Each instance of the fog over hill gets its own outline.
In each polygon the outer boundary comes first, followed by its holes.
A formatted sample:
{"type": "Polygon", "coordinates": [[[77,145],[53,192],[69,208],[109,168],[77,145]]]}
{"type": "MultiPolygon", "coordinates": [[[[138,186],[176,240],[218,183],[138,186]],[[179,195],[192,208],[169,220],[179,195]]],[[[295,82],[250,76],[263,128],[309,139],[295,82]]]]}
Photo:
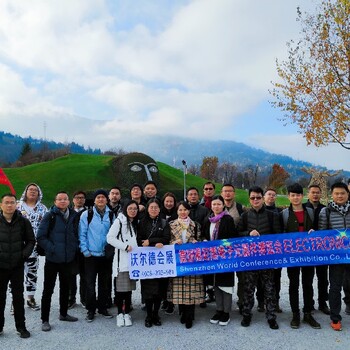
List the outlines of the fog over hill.
{"type": "MultiPolygon", "coordinates": [[[[239,142],[223,140],[199,140],[181,137],[169,136],[165,136],[145,135],[141,138],[129,134],[127,145],[118,143],[118,137],[116,137],[114,142],[110,142],[110,147],[102,151],[111,150],[117,150],[122,149],[128,152],[136,151],[150,155],[152,158],[178,168],[182,168],[182,160],[186,160],[188,165],[201,165],[203,157],[212,156],[217,156],[220,163],[226,162],[235,164],[239,167],[254,167],[258,166],[266,171],[275,163],[280,164],[290,173],[291,177],[296,178],[307,175],[301,171],[301,167],[306,167],[317,166],[313,164],[283,155],[270,153],[239,142]]],[[[0,145],[1,151],[0,162],[12,162],[16,160],[20,153],[22,145],[26,142],[30,142],[33,148],[37,149],[41,147],[43,143],[46,143],[50,149],[56,149],[64,147],[68,145],[72,153],[80,153],[101,154],[102,150],[96,149],[86,148],[74,142],[70,143],[59,143],[52,141],[44,141],[43,139],[25,138],[0,131],[0,145]]],[[[345,171],[339,175],[346,178],[350,176],[350,172],[345,171]]],[[[324,167],[318,167],[321,169],[327,169],[324,167]]]]}

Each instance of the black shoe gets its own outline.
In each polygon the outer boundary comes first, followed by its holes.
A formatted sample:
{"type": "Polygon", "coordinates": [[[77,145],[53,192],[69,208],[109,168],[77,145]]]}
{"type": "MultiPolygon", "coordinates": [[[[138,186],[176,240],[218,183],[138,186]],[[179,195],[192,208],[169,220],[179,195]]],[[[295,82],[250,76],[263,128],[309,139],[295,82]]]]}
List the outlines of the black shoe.
{"type": "Polygon", "coordinates": [[[161,310],[166,310],[167,309],[169,304],[168,300],[163,300],[161,307],[161,310]]]}
{"type": "Polygon", "coordinates": [[[192,318],[193,317],[188,317],[185,324],[186,328],[188,329],[192,328],[193,323],[192,318]]]}
{"type": "Polygon", "coordinates": [[[259,303],[257,308],[258,312],[264,312],[265,310],[264,304],[263,303],[259,303]]]}
{"type": "Polygon", "coordinates": [[[348,315],[350,315],[350,304],[346,304],[345,313],[348,315]]]}
{"type": "Polygon", "coordinates": [[[241,326],[245,327],[249,327],[251,322],[251,317],[249,316],[244,316],[241,322],[241,326]]]}
{"type": "Polygon", "coordinates": [[[273,320],[268,320],[269,326],[270,328],[275,330],[278,329],[279,329],[279,327],[276,321],[277,320],[271,319],[273,320]]]}
{"type": "Polygon", "coordinates": [[[303,322],[309,324],[312,328],[317,329],[321,329],[321,325],[314,319],[311,313],[304,313],[304,315],[303,322]]]}
{"type": "Polygon", "coordinates": [[[70,300],[68,303],[68,309],[71,309],[75,307],[76,305],[76,300],[70,300]]]}
{"type": "Polygon", "coordinates": [[[152,321],[153,325],[157,326],[161,326],[162,324],[159,316],[153,316],[152,321]]]}
{"type": "Polygon", "coordinates": [[[238,303],[239,313],[241,315],[243,315],[243,305],[239,304],[238,303]]]}
{"type": "Polygon", "coordinates": [[[226,326],[228,325],[230,321],[230,317],[229,313],[222,312],[222,313],[219,320],[219,325],[222,326],[226,326]]]}
{"type": "Polygon", "coordinates": [[[201,303],[199,304],[200,308],[206,308],[207,306],[206,302],[201,303]]]}
{"type": "Polygon", "coordinates": [[[210,320],[210,323],[215,324],[219,323],[219,321],[223,312],[221,311],[216,311],[216,312],[210,320]]]}
{"type": "Polygon", "coordinates": [[[3,328],[1,328],[0,331],[0,336],[3,335],[3,328]]]}
{"type": "Polygon", "coordinates": [[[85,301],[81,301],[81,303],[82,307],[86,309],[86,302],[85,301]]]}
{"type": "Polygon", "coordinates": [[[65,316],[60,315],[59,318],[60,321],[74,322],[78,321],[78,318],[75,317],[68,314],[65,316]]]}
{"type": "Polygon", "coordinates": [[[330,315],[330,310],[327,304],[322,304],[324,305],[320,305],[318,309],[322,312],[327,315],[330,315]]]}
{"type": "Polygon", "coordinates": [[[107,309],[103,309],[105,310],[100,310],[97,312],[103,316],[103,317],[108,319],[113,318],[113,315],[109,313],[107,309]]]}
{"type": "Polygon", "coordinates": [[[20,336],[22,338],[29,338],[30,336],[30,332],[24,327],[22,328],[17,328],[17,332],[20,336]]]}
{"type": "Polygon", "coordinates": [[[170,315],[172,315],[174,313],[174,309],[175,307],[173,303],[172,302],[168,302],[168,305],[166,311],[165,309],[165,314],[170,315]]]}
{"type": "Polygon", "coordinates": [[[90,310],[87,314],[86,318],[85,319],[86,321],[90,323],[91,322],[93,321],[95,316],[94,312],[90,312],[90,310]]]}
{"type": "Polygon", "coordinates": [[[186,313],[182,312],[180,320],[181,324],[185,324],[186,320],[186,313]]]}
{"type": "Polygon", "coordinates": [[[290,324],[291,328],[296,329],[298,329],[300,325],[300,313],[293,313],[293,317],[291,322],[290,324]]]}
{"type": "Polygon", "coordinates": [[[145,327],[149,328],[152,327],[152,319],[148,317],[146,317],[145,322],[145,327]]]}

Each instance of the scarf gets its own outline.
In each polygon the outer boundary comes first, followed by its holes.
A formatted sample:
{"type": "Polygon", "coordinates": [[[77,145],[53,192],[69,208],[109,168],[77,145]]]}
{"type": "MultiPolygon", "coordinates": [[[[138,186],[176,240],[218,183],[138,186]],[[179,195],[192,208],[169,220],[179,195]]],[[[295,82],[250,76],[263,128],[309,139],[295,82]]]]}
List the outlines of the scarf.
{"type": "Polygon", "coordinates": [[[204,202],[204,206],[208,208],[210,211],[211,209],[211,207],[212,197],[204,196],[203,198],[204,202]]]}
{"type": "Polygon", "coordinates": [[[188,228],[191,220],[190,217],[188,217],[185,219],[178,218],[178,221],[181,227],[182,232],[183,231],[186,230],[186,232],[188,228]]]}
{"type": "Polygon", "coordinates": [[[210,217],[209,220],[211,223],[215,223],[215,226],[213,232],[213,240],[216,240],[218,238],[218,234],[220,222],[221,218],[226,215],[229,215],[226,210],[224,210],[219,214],[215,216],[210,217]]]}
{"type": "Polygon", "coordinates": [[[342,216],[346,216],[349,211],[350,207],[350,201],[348,201],[343,205],[339,205],[337,204],[333,201],[332,200],[329,204],[332,208],[339,212],[342,216]]]}

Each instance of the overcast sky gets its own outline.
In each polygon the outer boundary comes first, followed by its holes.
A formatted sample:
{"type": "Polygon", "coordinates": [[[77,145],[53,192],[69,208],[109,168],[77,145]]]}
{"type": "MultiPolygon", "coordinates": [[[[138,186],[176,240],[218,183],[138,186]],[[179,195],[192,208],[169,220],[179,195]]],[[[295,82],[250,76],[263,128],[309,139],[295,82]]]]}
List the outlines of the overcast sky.
{"type": "Polygon", "coordinates": [[[321,0],[176,0],[62,0],[58,1],[36,0],[0,0],[0,129],[23,136],[44,137],[57,141],[74,142],[104,149],[133,147],[128,142],[128,134],[139,135],[140,142],[144,134],[167,134],[203,138],[232,140],[333,168],[350,170],[349,151],[344,151],[338,146],[317,149],[308,146],[294,125],[285,125],[280,119],[283,113],[270,107],[268,90],[276,79],[275,58],[284,59],[287,53],[286,42],[299,37],[300,28],[295,16],[298,4],[303,10],[312,11],[321,0]]]}

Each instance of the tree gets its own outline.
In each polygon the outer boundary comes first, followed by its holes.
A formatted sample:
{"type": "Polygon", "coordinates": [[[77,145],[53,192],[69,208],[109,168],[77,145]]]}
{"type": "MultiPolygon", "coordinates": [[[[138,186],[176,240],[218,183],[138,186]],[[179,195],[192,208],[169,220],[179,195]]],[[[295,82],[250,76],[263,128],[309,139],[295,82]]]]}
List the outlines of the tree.
{"type": "Polygon", "coordinates": [[[273,188],[277,189],[285,185],[285,182],[290,176],[286,170],[280,165],[275,163],[272,167],[272,171],[269,177],[269,187],[273,187],[273,188]]]}
{"type": "Polygon", "coordinates": [[[282,120],[298,125],[300,131],[304,136],[308,145],[322,146],[331,143],[337,143],[343,147],[350,150],[350,143],[348,139],[350,131],[350,0],[323,0],[315,14],[302,13],[298,7],[298,19],[302,25],[301,39],[296,44],[293,40],[288,43],[288,59],[282,62],[276,61],[278,75],[283,82],[273,82],[274,88],[270,92],[275,99],[271,104],[275,107],[280,108],[285,113],[282,120]]]}
{"type": "Polygon", "coordinates": [[[209,180],[215,180],[215,177],[218,166],[218,157],[214,156],[212,157],[203,157],[203,159],[202,164],[200,169],[201,177],[205,178],[209,180]]]}

